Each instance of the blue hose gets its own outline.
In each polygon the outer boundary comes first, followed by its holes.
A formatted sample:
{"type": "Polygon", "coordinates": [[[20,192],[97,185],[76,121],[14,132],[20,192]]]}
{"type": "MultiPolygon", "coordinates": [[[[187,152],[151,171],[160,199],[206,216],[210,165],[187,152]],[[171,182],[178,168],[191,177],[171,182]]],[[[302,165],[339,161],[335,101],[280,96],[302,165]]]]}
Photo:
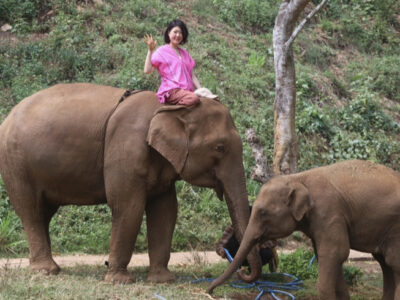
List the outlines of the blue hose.
{"type": "MultiPolygon", "coordinates": [[[[290,278],[290,282],[281,283],[272,281],[257,281],[253,283],[245,283],[242,281],[236,281],[232,283],[232,287],[241,288],[251,288],[256,287],[260,292],[254,300],[259,300],[263,295],[269,293],[276,300],[281,300],[276,294],[280,294],[288,296],[293,300],[296,298],[290,293],[280,289],[295,291],[301,289],[303,284],[302,280],[301,280],[294,276],[290,274],[284,273],[269,273],[274,275],[278,274],[290,278]]],[[[225,253],[230,264],[233,260],[233,258],[225,247],[224,249],[225,253]]],[[[311,261],[310,265],[313,263],[311,261]]]]}
{"type": "MultiPolygon", "coordinates": [[[[259,293],[255,299],[256,300],[260,300],[263,295],[268,293],[276,300],[282,300],[276,295],[279,294],[284,295],[289,297],[290,299],[295,300],[296,298],[290,293],[282,290],[282,289],[292,291],[294,291],[302,289],[303,282],[295,276],[287,273],[269,273],[269,275],[274,275],[278,275],[290,278],[290,281],[282,283],[274,281],[256,281],[253,283],[246,283],[240,280],[232,282],[232,287],[244,289],[251,288],[257,288],[259,291],[259,293]]],[[[214,278],[200,278],[189,283],[211,282],[215,280],[214,278]]],[[[224,250],[227,258],[230,263],[233,261],[233,258],[229,252],[225,247],[224,250]]],[[[309,263],[307,270],[310,269],[316,258],[315,254],[309,263]]],[[[266,274],[264,274],[264,277],[269,276],[266,274]]]]}
{"type": "MultiPolygon", "coordinates": [[[[263,295],[268,293],[276,300],[281,300],[276,294],[287,295],[290,299],[295,300],[295,297],[291,293],[280,290],[282,289],[295,291],[296,290],[302,289],[303,282],[295,276],[287,273],[268,273],[271,275],[279,275],[287,277],[291,279],[291,281],[282,283],[271,281],[257,281],[253,283],[246,283],[240,280],[232,282],[232,287],[244,289],[252,288],[256,287],[259,291],[259,293],[255,299],[256,300],[260,300],[263,295]]],[[[211,282],[215,280],[214,278],[200,278],[189,282],[192,284],[202,282],[211,282]]],[[[225,247],[224,249],[227,258],[230,263],[233,261],[233,258],[229,252],[225,247]]],[[[162,300],[166,300],[165,298],[157,294],[154,294],[155,297],[162,300]]],[[[308,268],[313,264],[313,259],[310,263],[308,268]]]]}
{"type": "Polygon", "coordinates": [[[308,266],[307,269],[308,271],[310,269],[316,258],[316,255],[314,255],[310,261],[308,266]]]}
{"type": "Polygon", "coordinates": [[[167,300],[167,299],[155,293],[154,296],[159,299],[163,300],[167,300]]]}

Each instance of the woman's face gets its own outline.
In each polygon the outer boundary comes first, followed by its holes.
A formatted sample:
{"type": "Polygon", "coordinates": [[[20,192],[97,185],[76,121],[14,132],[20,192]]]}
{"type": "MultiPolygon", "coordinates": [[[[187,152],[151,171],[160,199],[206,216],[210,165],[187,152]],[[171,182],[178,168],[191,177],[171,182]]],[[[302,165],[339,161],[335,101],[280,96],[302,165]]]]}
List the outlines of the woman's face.
{"type": "Polygon", "coordinates": [[[182,42],[183,38],[182,31],[180,27],[178,26],[174,27],[173,27],[168,34],[170,41],[170,45],[174,47],[178,47],[181,42],[182,42]]]}

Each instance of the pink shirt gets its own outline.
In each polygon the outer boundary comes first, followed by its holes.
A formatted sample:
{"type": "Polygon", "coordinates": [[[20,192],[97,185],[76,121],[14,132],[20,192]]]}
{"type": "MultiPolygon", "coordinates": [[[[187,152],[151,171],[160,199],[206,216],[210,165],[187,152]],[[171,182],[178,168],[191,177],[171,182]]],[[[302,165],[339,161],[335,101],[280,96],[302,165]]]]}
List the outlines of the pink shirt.
{"type": "Polygon", "coordinates": [[[169,97],[169,91],[177,88],[190,91],[194,91],[192,76],[195,63],[193,59],[186,50],[179,48],[180,58],[176,52],[168,43],[158,48],[153,54],[151,60],[152,65],[158,70],[161,78],[161,84],[157,93],[160,102],[165,104],[165,98],[169,97]]]}

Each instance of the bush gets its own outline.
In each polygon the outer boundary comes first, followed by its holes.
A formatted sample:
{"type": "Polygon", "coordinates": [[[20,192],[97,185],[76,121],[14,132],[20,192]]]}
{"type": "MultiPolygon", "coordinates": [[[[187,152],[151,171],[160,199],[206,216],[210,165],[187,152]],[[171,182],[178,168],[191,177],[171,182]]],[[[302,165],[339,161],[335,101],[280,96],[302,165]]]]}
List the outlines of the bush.
{"type": "Polygon", "coordinates": [[[399,128],[398,124],[393,121],[389,116],[384,113],[380,105],[369,96],[361,95],[352,101],[344,108],[338,112],[340,125],[342,125],[344,129],[354,132],[362,133],[380,130],[391,132],[398,132],[399,128]]]}
{"type": "Polygon", "coordinates": [[[52,220],[50,226],[50,233],[53,251],[63,253],[76,252],[93,253],[97,254],[109,252],[109,248],[111,229],[111,212],[107,205],[97,205],[95,206],[69,206],[61,207],[52,220]]]}
{"type": "Polygon", "coordinates": [[[241,27],[243,31],[250,29],[256,32],[263,31],[269,31],[273,28],[276,15],[279,7],[278,5],[279,1],[267,1],[247,0],[243,1],[227,0],[213,0],[215,9],[218,11],[218,15],[227,23],[234,27],[241,27]]]}
{"type": "Polygon", "coordinates": [[[317,264],[315,263],[309,266],[314,255],[312,251],[307,250],[303,248],[298,248],[295,252],[288,254],[281,254],[279,264],[279,269],[281,272],[288,273],[297,277],[302,280],[311,279],[315,279],[318,277],[318,273],[317,264]]]}
{"type": "Polygon", "coordinates": [[[344,277],[347,284],[352,286],[357,284],[361,277],[362,277],[363,273],[360,269],[354,266],[348,266],[344,265],[343,268],[344,277]]]}
{"type": "Polygon", "coordinates": [[[52,4],[52,0],[2,0],[0,3],[0,19],[13,24],[17,20],[23,20],[27,22],[31,22],[31,21],[39,16],[39,14],[44,12],[50,9],[52,4]]]}
{"type": "Polygon", "coordinates": [[[0,256],[14,254],[26,253],[28,246],[26,240],[21,233],[22,231],[22,225],[14,211],[12,209],[9,198],[5,189],[4,183],[0,176],[0,256]]]}
{"type": "Polygon", "coordinates": [[[388,98],[395,101],[400,102],[400,57],[396,55],[397,56],[389,56],[380,58],[376,58],[369,64],[367,69],[366,74],[372,78],[371,82],[372,88],[374,91],[382,94],[388,98]]]}
{"type": "Polygon", "coordinates": [[[370,0],[357,0],[353,1],[341,0],[327,1],[326,8],[320,13],[335,21],[340,20],[341,25],[336,28],[341,35],[337,38],[341,38],[346,45],[354,45],[362,51],[367,53],[382,52],[387,44],[392,50],[397,48],[398,41],[395,31],[387,30],[396,23],[395,18],[400,6],[398,0],[384,0],[380,1],[370,0]]]}
{"type": "MultiPolygon", "coordinates": [[[[297,277],[302,280],[313,279],[318,278],[318,262],[315,260],[312,265],[310,265],[314,256],[314,252],[310,251],[303,248],[298,248],[295,252],[288,254],[282,254],[280,257],[279,270],[282,272],[288,273],[297,277]]],[[[350,285],[355,285],[360,279],[363,273],[359,268],[352,266],[348,266],[343,266],[343,271],[346,282],[350,285]]]]}
{"type": "Polygon", "coordinates": [[[296,125],[299,132],[307,135],[318,134],[324,137],[329,140],[334,133],[333,125],[328,114],[322,111],[318,106],[311,104],[307,102],[302,102],[298,101],[296,109],[297,109],[296,125]]]}

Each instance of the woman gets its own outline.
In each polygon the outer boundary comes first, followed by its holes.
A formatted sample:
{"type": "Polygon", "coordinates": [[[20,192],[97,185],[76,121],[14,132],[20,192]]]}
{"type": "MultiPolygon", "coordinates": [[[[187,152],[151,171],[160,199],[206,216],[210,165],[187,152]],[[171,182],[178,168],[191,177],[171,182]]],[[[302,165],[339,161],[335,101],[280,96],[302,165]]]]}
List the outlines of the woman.
{"type": "Polygon", "coordinates": [[[193,70],[195,63],[193,59],[186,50],[179,46],[187,42],[188,32],[186,25],[181,20],[176,19],[169,24],[165,32],[164,37],[165,44],[154,51],[156,47],[157,42],[153,39],[152,35],[146,35],[145,40],[148,46],[148,51],[144,66],[144,72],[150,75],[156,68],[161,78],[161,84],[157,93],[160,103],[177,104],[188,106],[195,106],[200,100],[198,96],[192,91],[201,87],[197,77],[193,74],[193,70]]]}

